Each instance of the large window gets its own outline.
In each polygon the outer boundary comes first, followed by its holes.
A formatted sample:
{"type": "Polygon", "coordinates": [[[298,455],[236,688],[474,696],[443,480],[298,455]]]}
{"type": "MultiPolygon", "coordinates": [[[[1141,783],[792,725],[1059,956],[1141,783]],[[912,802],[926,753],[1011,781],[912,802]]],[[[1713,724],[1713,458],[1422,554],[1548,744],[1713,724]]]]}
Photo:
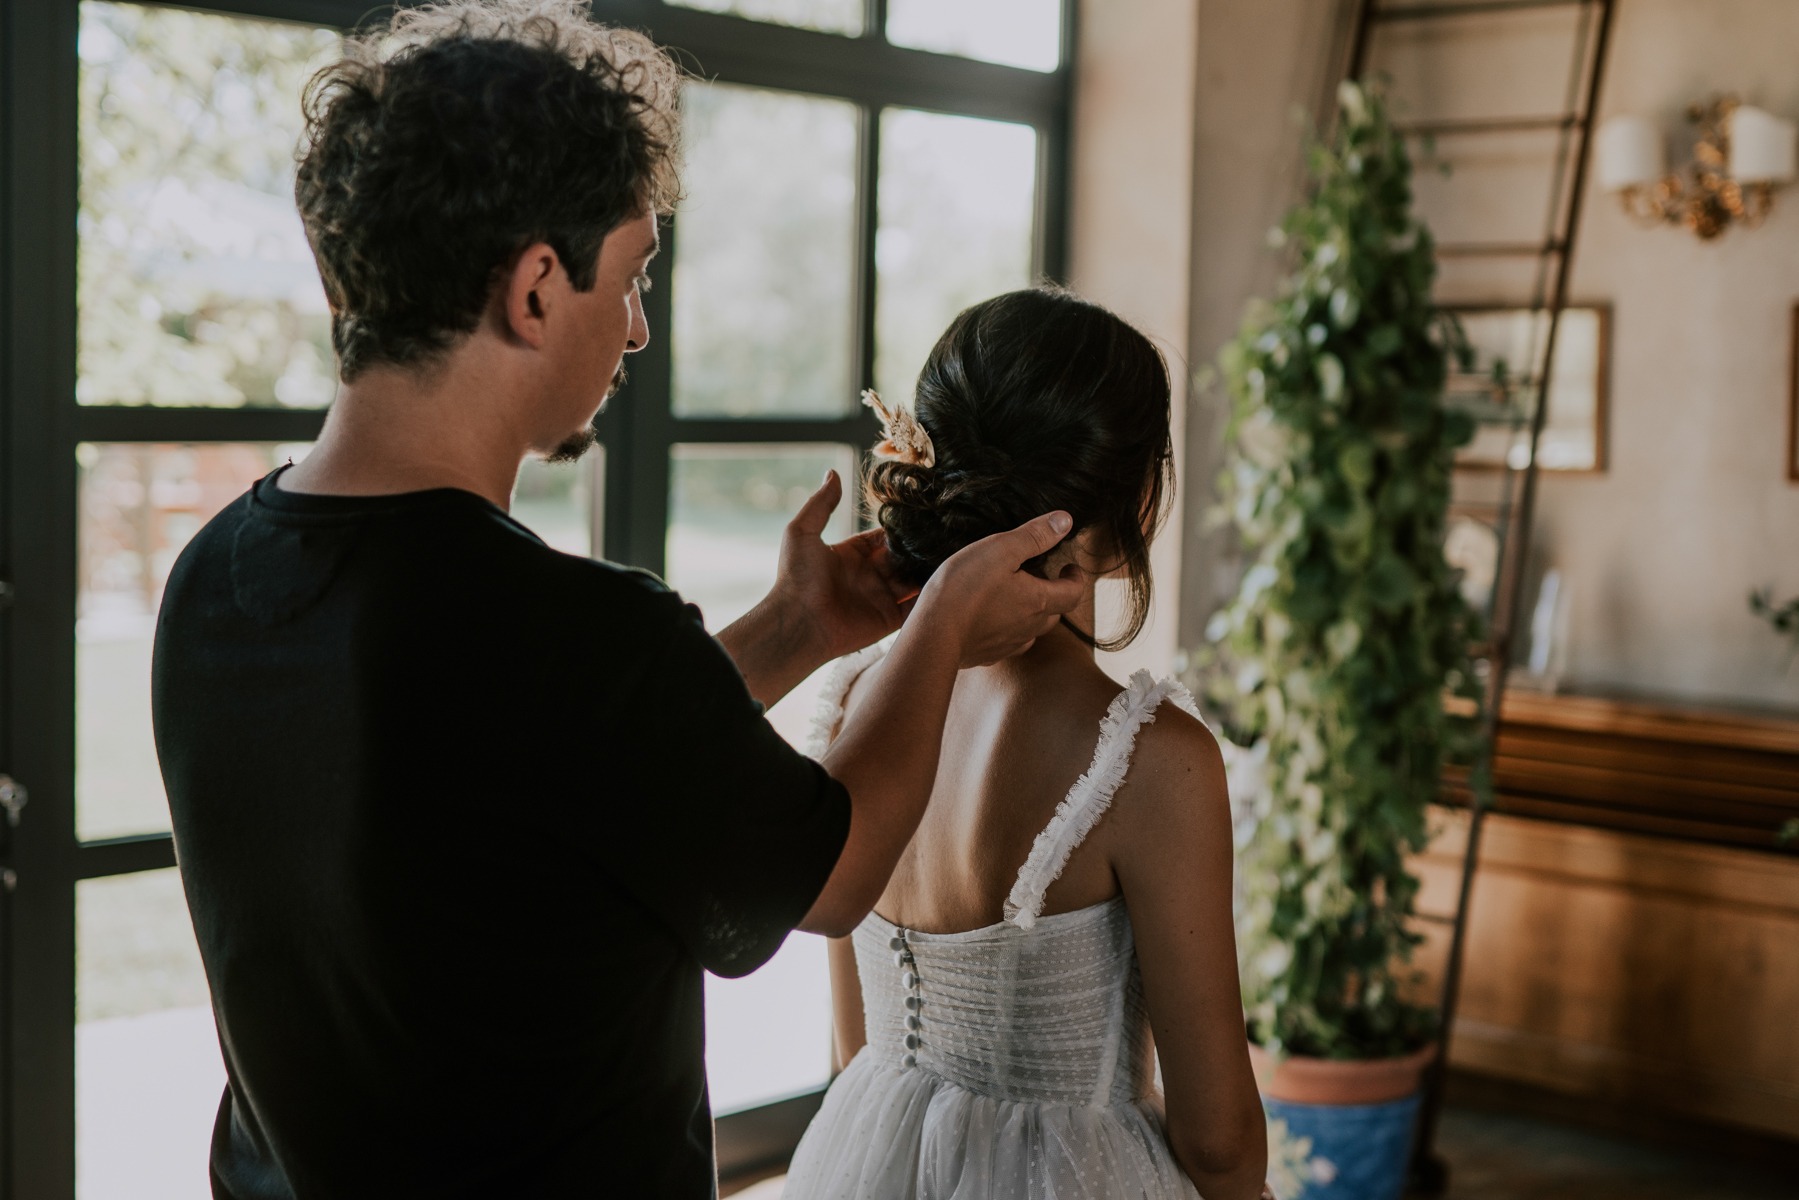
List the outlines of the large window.
{"type": "MultiPolygon", "coordinates": [[[[180,890],[149,724],[148,665],[154,617],[173,557],[208,518],[271,467],[306,454],[336,389],[324,300],[291,199],[301,86],[372,6],[361,0],[205,0],[205,10],[117,0],[0,0],[4,171],[0,384],[0,770],[31,793],[18,826],[0,824],[0,1198],[199,1197],[222,1069],[180,890]]],[[[782,525],[829,468],[853,479],[876,428],[856,397],[867,386],[904,399],[931,344],[955,311],[981,297],[1060,274],[1069,77],[1062,0],[595,0],[596,12],[649,30],[697,71],[684,96],[686,203],[666,227],[648,298],[652,344],[632,361],[632,381],[598,421],[601,447],[575,466],[526,465],[513,512],[555,546],[663,572],[721,629],[770,585],[782,525]]],[[[768,966],[743,981],[708,980],[710,1068],[724,1167],[782,1153],[828,1077],[828,993],[821,940],[796,934],[768,966]]],[[[770,713],[778,729],[797,742],[817,700],[813,679],[770,713]]],[[[847,503],[831,533],[849,534],[858,518],[847,503]]]]}

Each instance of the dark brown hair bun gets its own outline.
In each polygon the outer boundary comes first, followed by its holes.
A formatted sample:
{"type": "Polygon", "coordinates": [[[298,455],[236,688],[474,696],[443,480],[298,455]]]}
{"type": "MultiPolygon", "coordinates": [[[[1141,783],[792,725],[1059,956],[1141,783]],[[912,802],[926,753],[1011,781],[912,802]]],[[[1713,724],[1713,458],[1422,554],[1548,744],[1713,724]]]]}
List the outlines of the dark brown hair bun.
{"type": "Polygon", "coordinates": [[[948,557],[973,542],[1059,508],[1074,516],[1074,532],[1098,528],[1100,544],[1127,578],[1131,596],[1126,627],[1108,640],[1081,635],[1104,650],[1128,645],[1147,619],[1151,592],[1148,551],[1172,490],[1169,377],[1162,355],[1144,335],[1107,310],[1061,289],[1042,287],[1008,293],[974,305],[957,316],[935,345],[918,379],[914,411],[935,446],[936,465],[928,468],[890,459],[874,459],[866,474],[864,493],[870,512],[885,530],[894,565],[901,577],[921,586],[948,557]]]}

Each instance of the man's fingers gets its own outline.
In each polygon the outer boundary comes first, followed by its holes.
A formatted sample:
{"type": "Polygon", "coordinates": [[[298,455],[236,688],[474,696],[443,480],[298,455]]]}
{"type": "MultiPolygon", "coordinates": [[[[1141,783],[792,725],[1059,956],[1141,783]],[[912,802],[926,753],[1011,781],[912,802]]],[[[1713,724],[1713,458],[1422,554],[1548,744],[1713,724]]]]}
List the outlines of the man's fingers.
{"type": "Polygon", "coordinates": [[[811,495],[789,524],[790,529],[811,536],[821,536],[842,497],[842,483],[836,471],[830,469],[818,490],[811,495]]]}
{"type": "Polygon", "coordinates": [[[1072,518],[1067,512],[1055,511],[1036,518],[999,537],[1004,540],[1009,559],[1020,564],[1046,553],[1057,546],[1067,535],[1072,527],[1072,518]]]}
{"type": "Polygon", "coordinates": [[[878,528],[866,531],[834,544],[832,549],[846,554],[856,561],[858,571],[865,571],[874,577],[891,601],[900,603],[917,596],[920,590],[918,586],[903,580],[894,574],[891,555],[884,531],[878,528]]]}
{"type": "Polygon", "coordinates": [[[861,558],[879,562],[886,557],[887,549],[884,530],[875,528],[854,535],[834,544],[834,548],[841,548],[861,558]]]}
{"type": "Polygon", "coordinates": [[[1079,605],[1086,595],[1087,581],[1085,575],[1077,570],[1073,574],[1065,571],[1059,578],[1032,582],[1040,589],[1045,611],[1059,616],[1071,611],[1079,605]]]}

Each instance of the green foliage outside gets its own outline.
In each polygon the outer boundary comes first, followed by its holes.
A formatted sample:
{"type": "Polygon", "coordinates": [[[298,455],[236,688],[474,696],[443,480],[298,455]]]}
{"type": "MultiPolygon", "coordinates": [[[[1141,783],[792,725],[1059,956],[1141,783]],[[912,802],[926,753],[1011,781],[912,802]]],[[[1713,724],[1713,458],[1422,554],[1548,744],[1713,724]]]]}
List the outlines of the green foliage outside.
{"type": "Polygon", "coordinates": [[[1454,450],[1472,438],[1473,419],[1446,406],[1443,391],[1457,331],[1430,301],[1435,269],[1431,235],[1411,214],[1411,162],[1377,91],[1345,84],[1336,139],[1311,150],[1312,195],[1290,214],[1281,233],[1297,264],[1276,301],[1255,304],[1221,362],[1233,405],[1232,448],[1222,485],[1229,514],[1252,561],[1236,597],[1209,626],[1202,685],[1264,781],[1248,796],[1240,831],[1238,929],[1244,1003],[1252,1040],[1277,1053],[1360,1060],[1409,1052],[1431,1036],[1435,1016],[1407,998],[1407,961],[1418,938],[1408,927],[1418,887],[1405,858],[1425,845],[1427,804],[1438,796],[1445,760],[1472,758],[1476,720],[1446,712],[1446,695],[1478,696],[1469,653],[1476,622],[1442,553],[1454,450]]]}
{"type": "Polygon", "coordinates": [[[311,407],[327,404],[335,389],[328,312],[293,201],[295,154],[302,128],[301,95],[307,79],[339,52],[339,36],[330,30],[168,9],[86,0],[81,7],[78,397],[82,403],[239,406],[276,404],[311,407]]]}
{"type": "Polygon", "coordinates": [[[850,353],[854,340],[855,167],[857,110],[848,102],[720,84],[692,82],[682,92],[683,201],[674,229],[672,362],[674,411],[680,416],[841,416],[853,412],[858,397],[850,353]]]}

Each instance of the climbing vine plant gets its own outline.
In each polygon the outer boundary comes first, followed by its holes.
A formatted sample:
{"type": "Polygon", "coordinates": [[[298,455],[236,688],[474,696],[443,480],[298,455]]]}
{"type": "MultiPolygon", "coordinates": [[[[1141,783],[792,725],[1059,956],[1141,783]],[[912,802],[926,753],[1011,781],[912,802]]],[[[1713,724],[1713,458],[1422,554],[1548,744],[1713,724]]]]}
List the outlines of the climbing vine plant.
{"type": "Polygon", "coordinates": [[[1333,1058],[1374,1058],[1414,1050],[1432,1034],[1434,1013],[1408,998],[1411,917],[1418,885],[1405,860],[1426,843],[1426,805],[1438,796],[1445,761],[1472,758],[1477,723],[1464,702],[1479,695],[1469,656],[1476,620],[1442,554],[1454,452],[1473,436],[1473,420],[1444,402],[1448,365],[1461,343],[1456,327],[1430,301],[1435,268],[1431,236],[1412,214],[1411,164],[1378,90],[1345,84],[1336,134],[1310,150],[1312,188],[1278,233],[1296,264],[1276,300],[1254,304],[1220,364],[1232,402],[1231,449],[1223,481],[1226,509],[1251,560],[1235,599],[1209,625],[1199,678],[1261,782],[1240,797],[1238,928],[1244,1003],[1252,1039],[1273,1051],[1333,1058]]]}

